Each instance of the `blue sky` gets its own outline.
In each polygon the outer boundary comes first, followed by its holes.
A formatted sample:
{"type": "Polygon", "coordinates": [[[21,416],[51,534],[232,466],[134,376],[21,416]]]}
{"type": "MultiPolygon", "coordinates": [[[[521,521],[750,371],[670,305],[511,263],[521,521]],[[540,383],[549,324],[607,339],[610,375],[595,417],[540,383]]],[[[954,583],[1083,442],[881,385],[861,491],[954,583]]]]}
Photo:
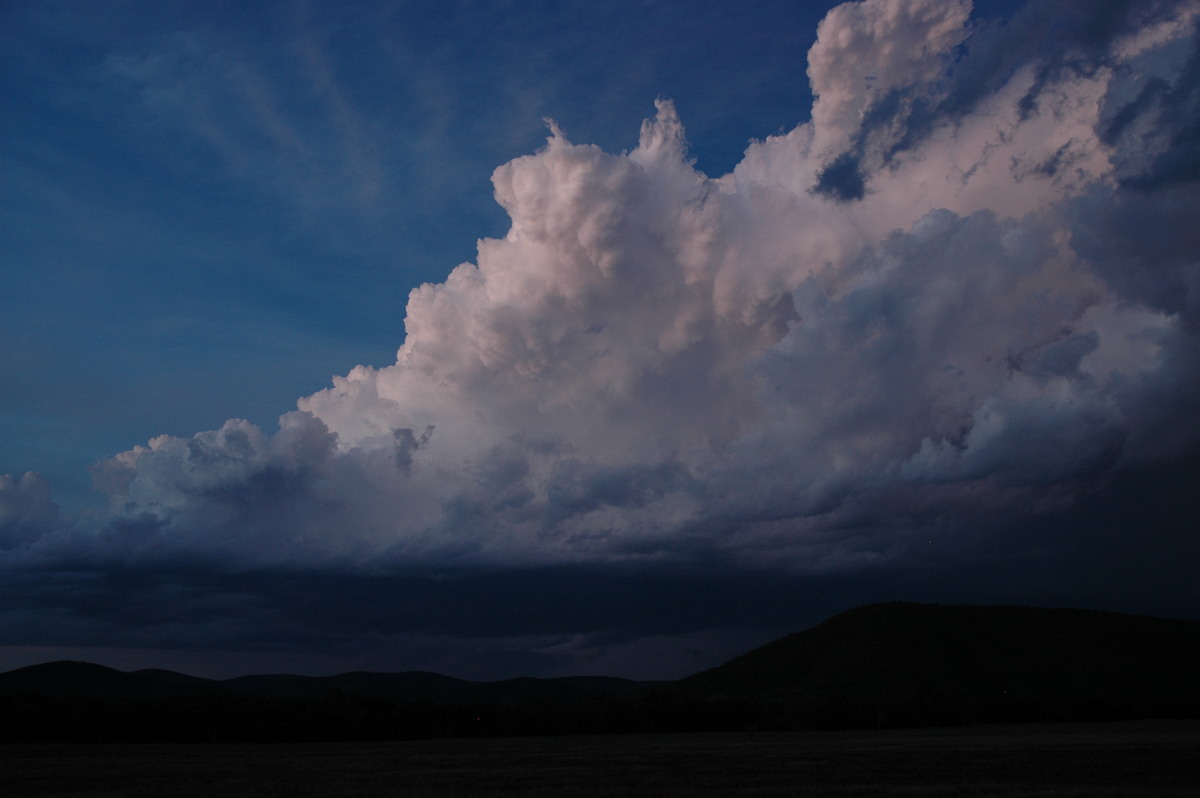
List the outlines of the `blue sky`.
{"type": "Polygon", "coordinates": [[[477,678],[591,672],[654,678],[680,676],[862,601],[904,599],[1074,605],[1200,618],[1200,596],[1191,577],[1200,435],[1193,408],[1200,375],[1200,250],[1192,217],[1200,199],[1200,66],[1194,2],[878,0],[851,2],[741,2],[0,4],[0,668],[59,656],[224,676],[258,670],[428,669],[477,678]]]}
{"type": "Polygon", "coordinates": [[[490,195],[493,168],[544,143],[548,116],[575,138],[617,152],[635,145],[638,125],[659,95],[673,98],[687,119],[692,155],[713,175],[731,170],[749,141],[788,129],[804,119],[809,101],[804,56],[828,3],[757,2],[689,5],[560,3],[418,3],[208,3],[12,4],[3,13],[3,240],[7,289],[3,296],[3,443],[0,471],[53,475],[60,500],[77,509],[92,500],[88,465],[162,432],[183,435],[241,416],[268,427],[296,401],[359,363],[386,365],[403,339],[403,312],[408,290],[474,258],[477,238],[503,235],[507,219],[490,195]]]}

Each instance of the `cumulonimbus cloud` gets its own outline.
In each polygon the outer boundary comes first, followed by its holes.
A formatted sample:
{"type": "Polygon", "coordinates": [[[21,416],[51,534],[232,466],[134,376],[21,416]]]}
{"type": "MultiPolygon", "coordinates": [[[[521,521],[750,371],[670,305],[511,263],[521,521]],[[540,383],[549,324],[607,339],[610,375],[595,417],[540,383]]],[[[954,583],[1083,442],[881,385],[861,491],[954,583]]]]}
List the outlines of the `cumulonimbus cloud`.
{"type": "MultiPolygon", "coordinates": [[[[273,436],[240,419],[188,439],[162,436],[98,464],[94,477],[112,504],[94,529],[61,528],[35,476],[1,483],[3,544],[21,553],[87,551],[120,559],[202,553],[255,564],[333,562],[371,568],[432,561],[494,564],[678,560],[713,556],[808,571],[852,568],[904,558],[917,517],[1036,513],[1065,505],[1095,475],[1178,456],[1198,443],[1187,396],[1195,397],[1200,248],[1192,216],[1199,205],[1197,3],[1132,4],[1081,38],[1026,35],[1012,48],[1020,16],[1006,28],[975,28],[969,2],[866,0],[833,9],[808,57],[815,103],[810,123],[750,146],[734,172],[714,179],[697,171],[687,157],[684,129],[670,101],[660,100],[634,151],[617,155],[572,142],[553,124],[546,147],[494,171],[495,197],[513,220],[505,238],[480,241],[477,260],[411,292],[398,360],[385,368],[359,366],[282,417],[273,436]]],[[[1065,2],[1072,20],[1111,12],[1065,2]]]]}

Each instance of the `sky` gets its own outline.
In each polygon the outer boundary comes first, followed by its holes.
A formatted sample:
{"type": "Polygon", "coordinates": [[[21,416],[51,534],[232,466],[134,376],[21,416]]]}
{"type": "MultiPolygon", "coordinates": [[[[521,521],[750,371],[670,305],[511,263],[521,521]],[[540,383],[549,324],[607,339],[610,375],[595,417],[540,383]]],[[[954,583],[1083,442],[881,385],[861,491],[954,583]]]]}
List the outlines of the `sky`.
{"type": "Polygon", "coordinates": [[[63,658],[225,677],[249,673],[431,670],[471,679],[590,674],[677,679],[861,603],[896,600],[1076,606],[1200,619],[1200,422],[1200,38],[1195,0],[864,0],[860,2],[130,2],[86,3],[0,3],[0,670],[63,658]]]}

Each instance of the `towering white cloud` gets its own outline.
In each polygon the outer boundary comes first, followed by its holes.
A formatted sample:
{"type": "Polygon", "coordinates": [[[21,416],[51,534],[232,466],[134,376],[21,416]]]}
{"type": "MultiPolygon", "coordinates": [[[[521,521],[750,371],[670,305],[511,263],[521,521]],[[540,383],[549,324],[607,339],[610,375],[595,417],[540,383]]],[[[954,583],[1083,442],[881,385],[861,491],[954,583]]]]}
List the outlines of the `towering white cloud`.
{"type": "Polygon", "coordinates": [[[812,110],[812,130],[816,154],[835,156],[849,146],[866,112],[893,91],[901,91],[943,75],[951,51],[967,37],[966,25],[971,9],[970,0],[890,0],[886,2],[845,3],[831,10],[818,27],[818,40],[808,55],[808,76],[816,99],[812,110]]]}
{"type": "Polygon", "coordinates": [[[804,570],[839,569],[904,557],[918,516],[1037,512],[1067,503],[1087,478],[1140,461],[1169,457],[1196,444],[1196,424],[1180,421],[1194,384],[1199,247],[1189,215],[1198,206],[1196,3],[1157,4],[1153,14],[1129,11],[1101,39],[1061,43],[1068,60],[1046,38],[998,58],[1017,27],[973,33],[969,2],[869,0],[839,6],[822,23],[808,65],[816,101],[811,123],[754,145],[731,175],[711,179],[687,160],[683,129],[671,102],[661,101],[632,152],[616,155],[572,142],[555,126],[545,148],[494,171],[495,196],[513,221],[505,238],[480,241],[477,260],[411,292],[398,360],[382,369],[361,366],[300,403],[272,437],[241,420],[187,439],[162,436],[98,465],[96,482],[113,499],[107,528],[117,558],[136,527],[141,551],[202,552],[254,562],[340,561],[366,567],[444,559],[492,563],[678,559],[712,554],[804,570]]]}

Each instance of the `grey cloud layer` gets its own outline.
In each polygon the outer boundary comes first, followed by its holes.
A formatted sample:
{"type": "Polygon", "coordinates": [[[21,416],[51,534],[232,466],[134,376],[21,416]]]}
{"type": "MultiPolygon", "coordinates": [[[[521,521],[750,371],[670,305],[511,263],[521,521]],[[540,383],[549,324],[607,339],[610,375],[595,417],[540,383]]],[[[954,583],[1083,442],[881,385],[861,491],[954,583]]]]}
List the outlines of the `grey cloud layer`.
{"type": "Polygon", "coordinates": [[[687,159],[683,128],[670,102],[661,101],[632,152],[617,155],[571,141],[555,127],[544,149],[495,170],[495,196],[512,220],[507,237],[480,241],[477,260],[411,292],[397,363],[381,368],[360,366],[283,417],[274,436],[238,419],[189,439],[162,436],[97,465],[94,476],[112,503],[104,518],[63,522],[36,475],[0,482],[0,542],[14,559],[136,563],[202,556],[221,563],[377,569],[450,562],[480,566],[726,561],[810,573],[838,573],[913,562],[932,516],[953,532],[938,544],[954,550],[971,521],[998,514],[1017,520],[1067,508],[1100,477],[1194,453],[1200,431],[1193,419],[1200,254],[1193,217],[1200,204],[1200,163],[1197,159],[1197,3],[1124,4],[1107,16],[1078,3],[1055,6],[1078,25],[1054,43],[1041,37],[1014,48],[1037,6],[1002,29],[973,30],[969,2],[868,0],[831,11],[808,58],[815,101],[811,123],[750,146],[741,165],[720,179],[700,174],[687,159]]]}

